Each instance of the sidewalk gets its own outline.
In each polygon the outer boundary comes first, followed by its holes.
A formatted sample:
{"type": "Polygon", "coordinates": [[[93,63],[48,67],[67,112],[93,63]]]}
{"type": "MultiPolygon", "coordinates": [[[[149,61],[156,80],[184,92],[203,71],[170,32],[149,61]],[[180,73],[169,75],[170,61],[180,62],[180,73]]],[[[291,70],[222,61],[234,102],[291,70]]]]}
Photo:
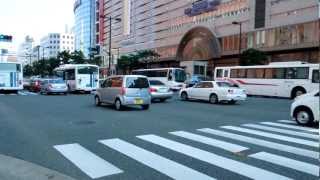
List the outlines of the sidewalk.
{"type": "Polygon", "coordinates": [[[76,180],[72,178],[55,171],[42,167],[38,166],[38,165],[21,160],[6,156],[2,155],[0,155],[0,179],[3,180],[76,180]]]}

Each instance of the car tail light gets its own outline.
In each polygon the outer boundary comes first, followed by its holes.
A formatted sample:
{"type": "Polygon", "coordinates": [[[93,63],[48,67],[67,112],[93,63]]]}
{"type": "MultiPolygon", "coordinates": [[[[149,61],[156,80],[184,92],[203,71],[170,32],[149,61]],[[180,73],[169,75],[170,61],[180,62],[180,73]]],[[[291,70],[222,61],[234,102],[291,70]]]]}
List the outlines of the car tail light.
{"type": "Polygon", "coordinates": [[[125,95],[126,93],[126,89],[122,87],[120,91],[120,95],[125,95]]]}
{"type": "Polygon", "coordinates": [[[229,88],[228,93],[233,94],[234,92],[231,88],[230,90],[229,88]]]}
{"type": "Polygon", "coordinates": [[[152,93],[153,92],[157,92],[157,89],[153,88],[149,88],[149,92],[152,93]]]}

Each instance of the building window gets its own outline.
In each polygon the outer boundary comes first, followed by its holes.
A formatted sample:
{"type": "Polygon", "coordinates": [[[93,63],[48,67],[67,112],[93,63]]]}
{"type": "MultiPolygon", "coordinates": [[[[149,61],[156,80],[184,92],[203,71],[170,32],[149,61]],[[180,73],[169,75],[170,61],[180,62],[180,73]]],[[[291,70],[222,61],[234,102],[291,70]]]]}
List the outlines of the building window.
{"type": "Polygon", "coordinates": [[[255,6],[255,28],[261,28],[265,27],[265,23],[266,7],[266,0],[256,0],[255,3],[256,3],[255,6]]]}

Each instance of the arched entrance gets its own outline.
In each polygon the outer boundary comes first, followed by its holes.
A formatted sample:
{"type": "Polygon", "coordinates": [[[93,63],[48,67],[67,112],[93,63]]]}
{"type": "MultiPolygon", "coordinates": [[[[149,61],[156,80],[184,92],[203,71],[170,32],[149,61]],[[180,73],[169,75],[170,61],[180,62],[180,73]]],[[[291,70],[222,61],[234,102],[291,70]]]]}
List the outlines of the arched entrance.
{"type": "Polygon", "coordinates": [[[195,27],[186,33],[181,40],[177,50],[177,60],[180,61],[180,66],[185,67],[188,74],[192,75],[193,74],[205,75],[212,76],[213,67],[211,67],[213,63],[212,60],[219,57],[221,53],[220,48],[220,44],[218,40],[212,32],[208,28],[204,27],[195,27]]]}
{"type": "Polygon", "coordinates": [[[209,60],[215,58],[220,57],[220,45],[218,40],[214,35],[208,28],[204,27],[196,27],[187,32],[182,39],[178,47],[177,54],[177,60],[180,61],[206,60],[209,60]]]}

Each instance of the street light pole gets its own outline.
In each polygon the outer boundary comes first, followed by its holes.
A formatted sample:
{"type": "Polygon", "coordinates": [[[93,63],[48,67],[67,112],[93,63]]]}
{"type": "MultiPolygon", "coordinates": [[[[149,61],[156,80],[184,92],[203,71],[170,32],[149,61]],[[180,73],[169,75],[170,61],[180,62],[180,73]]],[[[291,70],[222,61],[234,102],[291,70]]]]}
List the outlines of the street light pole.
{"type": "Polygon", "coordinates": [[[241,57],[241,53],[242,47],[241,48],[242,42],[242,22],[238,21],[239,22],[235,21],[231,23],[234,25],[239,25],[240,29],[239,36],[239,61],[241,57]]]}
{"type": "Polygon", "coordinates": [[[111,50],[112,46],[111,45],[112,41],[111,37],[112,39],[112,33],[111,35],[112,31],[112,26],[111,28],[112,22],[112,18],[113,17],[109,16],[109,50],[108,55],[109,53],[108,66],[108,73],[109,77],[111,74],[110,69],[111,71],[111,50]]]}

